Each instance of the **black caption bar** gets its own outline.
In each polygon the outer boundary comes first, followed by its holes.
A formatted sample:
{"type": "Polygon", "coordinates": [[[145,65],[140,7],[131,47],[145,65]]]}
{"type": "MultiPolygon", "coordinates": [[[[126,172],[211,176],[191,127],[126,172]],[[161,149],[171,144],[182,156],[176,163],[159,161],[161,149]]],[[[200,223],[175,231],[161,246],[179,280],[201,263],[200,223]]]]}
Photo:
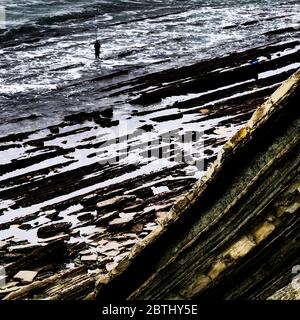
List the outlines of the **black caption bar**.
{"type": "Polygon", "coordinates": [[[295,308],[299,311],[300,301],[203,301],[199,302],[185,301],[129,301],[117,302],[85,301],[0,301],[0,311],[3,315],[9,315],[10,319],[36,319],[42,320],[45,316],[53,320],[64,319],[64,318],[74,320],[79,319],[83,320],[120,319],[157,319],[161,318],[166,319],[213,319],[217,316],[235,318],[240,319],[246,317],[257,317],[257,313],[262,317],[264,313],[269,319],[272,314],[283,317],[290,313],[296,312],[295,308]]]}

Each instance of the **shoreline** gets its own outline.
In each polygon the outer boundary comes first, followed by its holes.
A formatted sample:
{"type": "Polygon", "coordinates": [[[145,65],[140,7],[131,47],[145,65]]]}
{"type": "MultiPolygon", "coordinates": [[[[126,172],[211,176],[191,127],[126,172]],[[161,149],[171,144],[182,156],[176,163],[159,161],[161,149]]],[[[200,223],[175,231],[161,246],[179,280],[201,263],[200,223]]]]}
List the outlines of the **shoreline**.
{"type": "MultiPolygon", "coordinates": [[[[105,274],[127,255],[134,244],[149,234],[167,214],[177,198],[190,190],[192,186],[206,171],[223,145],[251,116],[254,110],[271,95],[280,84],[299,68],[300,41],[295,40],[288,43],[262,47],[191,65],[118,81],[111,85],[107,83],[108,78],[93,79],[93,83],[102,83],[103,103],[106,107],[99,111],[77,113],[65,117],[65,121],[41,130],[0,137],[0,155],[2,155],[0,169],[0,262],[7,266],[9,280],[6,288],[0,291],[0,298],[26,290],[20,298],[58,298],[64,278],[72,290],[67,298],[80,299],[92,291],[96,275],[105,274]],[[173,129],[180,137],[187,132],[202,132],[200,150],[195,147],[195,155],[204,161],[201,171],[193,164],[170,162],[172,154],[168,154],[171,144],[174,152],[181,151],[182,145],[177,141],[169,142],[162,154],[167,153],[168,163],[159,164],[159,159],[147,159],[150,141],[173,129]],[[114,150],[117,146],[110,132],[120,127],[123,121],[129,122],[129,131],[126,146],[120,145],[121,162],[110,164],[109,159],[116,157],[114,150]],[[24,269],[38,272],[31,283],[26,285],[14,280],[15,273],[24,269]],[[127,119],[119,119],[114,107],[115,103],[131,106],[127,119]],[[262,56],[266,58],[259,63],[257,80],[249,61],[262,56]],[[76,293],[74,279],[78,276],[84,288],[76,293]],[[33,285],[45,280],[38,291],[33,285]],[[130,158],[131,153],[138,157],[136,163],[130,158]],[[144,137],[150,132],[155,133],[145,141],[144,137]]],[[[150,144],[150,149],[158,148],[150,144]]],[[[192,142],[197,148],[197,141],[192,142]]]]}

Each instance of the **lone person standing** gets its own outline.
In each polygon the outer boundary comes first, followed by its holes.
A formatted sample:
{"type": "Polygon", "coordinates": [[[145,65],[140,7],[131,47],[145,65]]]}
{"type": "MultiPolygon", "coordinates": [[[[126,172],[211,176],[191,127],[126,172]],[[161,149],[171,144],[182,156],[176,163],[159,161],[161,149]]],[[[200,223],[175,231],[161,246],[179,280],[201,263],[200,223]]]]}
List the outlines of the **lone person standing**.
{"type": "Polygon", "coordinates": [[[100,40],[96,40],[94,45],[95,51],[95,57],[96,59],[100,59],[100,51],[101,45],[99,41],[100,40]]]}

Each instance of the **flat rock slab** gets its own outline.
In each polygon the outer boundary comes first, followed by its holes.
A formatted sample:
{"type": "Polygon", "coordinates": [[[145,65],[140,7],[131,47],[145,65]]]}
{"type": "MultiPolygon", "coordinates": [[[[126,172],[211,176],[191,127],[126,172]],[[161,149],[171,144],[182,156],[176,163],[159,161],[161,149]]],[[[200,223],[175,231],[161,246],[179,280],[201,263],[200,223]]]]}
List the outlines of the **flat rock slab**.
{"type": "Polygon", "coordinates": [[[112,251],[107,251],[104,253],[102,253],[106,256],[111,257],[115,257],[119,255],[120,251],[116,250],[110,250],[112,251]]]}
{"type": "Polygon", "coordinates": [[[5,290],[16,287],[19,283],[20,282],[12,281],[5,284],[5,285],[1,287],[0,285],[0,290],[5,290]]]}
{"type": "Polygon", "coordinates": [[[21,270],[23,271],[19,271],[14,277],[14,279],[19,281],[23,283],[32,283],[36,276],[37,276],[38,272],[37,271],[33,271],[21,270]]]}
{"type": "Polygon", "coordinates": [[[116,197],[106,200],[102,201],[97,203],[97,206],[98,210],[103,209],[107,209],[109,208],[118,206],[128,201],[132,201],[136,199],[136,197],[134,196],[116,196],[116,197]]]}
{"type": "Polygon", "coordinates": [[[119,215],[119,212],[118,211],[115,211],[105,214],[104,215],[99,217],[95,222],[96,226],[100,226],[106,224],[111,220],[115,218],[119,215]]]}
{"type": "Polygon", "coordinates": [[[85,213],[83,214],[78,216],[77,219],[82,222],[83,221],[92,220],[94,216],[93,215],[92,213],[85,213]]]}
{"type": "Polygon", "coordinates": [[[90,255],[85,255],[81,257],[81,261],[84,262],[94,262],[98,260],[98,255],[96,254],[92,254],[90,255]]]}
{"type": "Polygon", "coordinates": [[[127,217],[117,218],[110,222],[109,223],[109,228],[112,230],[121,230],[131,225],[132,220],[133,222],[133,218],[134,217],[131,216],[127,217]]]}
{"type": "Polygon", "coordinates": [[[24,253],[29,252],[41,247],[43,245],[41,244],[38,245],[34,244],[27,244],[23,245],[18,245],[9,247],[8,251],[12,253],[24,253]]]}
{"type": "Polygon", "coordinates": [[[79,254],[82,255],[90,255],[91,253],[92,252],[88,249],[86,250],[80,251],[79,254]]]}
{"type": "Polygon", "coordinates": [[[62,234],[64,233],[60,234],[57,234],[59,235],[48,238],[39,239],[38,242],[45,243],[47,243],[52,242],[58,240],[64,240],[68,241],[70,239],[70,235],[66,234],[62,234]]]}
{"type": "Polygon", "coordinates": [[[52,237],[62,232],[66,232],[67,231],[71,228],[72,224],[68,222],[60,222],[62,223],[57,223],[41,227],[38,229],[37,234],[39,238],[47,238],[52,237]]]}
{"type": "Polygon", "coordinates": [[[42,265],[53,263],[57,263],[63,259],[67,252],[67,247],[66,243],[62,240],[58,240],[50,242],[46,245],[36,249],[29,253],[25,254],[13,254],[15,255],[19,255],[18,258],[14,260],[14,262],[6,266],[6,273],[9,277],[13,277],[18,272],[22,270],[34,270],[39,267],[44,266],[42,265]]]}
{"type": "Polygon", "coordinates": [[[142,201],[141,203],[137,203],[129,207],[123,209],[125,210],[122,210],[126,213],[127,212],[136,212],[140,211],[144,208],[144,204],[142,201]]]}
{"type": "Polygon", "coordinates": [[[97,251],[101,254],[103,254],[108,251],[115,250],[119,250],[120,246],[121,246],[118,242],[114,241],[112,241],[104,245],[100,245],[97,249],[97,251]]]}
{"type": "Polygon", "coordinates": [[[128,240],[124,242],[121,243],[123,247],[130,247],[136,244],[138,240],[136,239],[134,240],[128,240]]]}

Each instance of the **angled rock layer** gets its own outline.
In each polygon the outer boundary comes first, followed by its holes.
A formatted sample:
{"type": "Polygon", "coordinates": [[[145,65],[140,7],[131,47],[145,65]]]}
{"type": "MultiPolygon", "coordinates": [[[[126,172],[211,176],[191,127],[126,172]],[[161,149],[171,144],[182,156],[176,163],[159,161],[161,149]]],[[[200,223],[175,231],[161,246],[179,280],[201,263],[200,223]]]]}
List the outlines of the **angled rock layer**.
{"type": "Polygon", "coordinates": [[[108,300],[113,298],[130,299],[265,299],[292,282],[292,268],[300,263],[299,219],[300,191],[299,165],[300,161],[300,111],[299,107],[300,93],[300,71],[298,70],[255,112],[250,120],[221,150],[216,161],[203,179],[194,185],[193,189],[174,205],[168,216],[157,229],[133,248],[129,257],[124,260],[108,275],[98,279],[95,291],[88,297],[108,300]]]}

